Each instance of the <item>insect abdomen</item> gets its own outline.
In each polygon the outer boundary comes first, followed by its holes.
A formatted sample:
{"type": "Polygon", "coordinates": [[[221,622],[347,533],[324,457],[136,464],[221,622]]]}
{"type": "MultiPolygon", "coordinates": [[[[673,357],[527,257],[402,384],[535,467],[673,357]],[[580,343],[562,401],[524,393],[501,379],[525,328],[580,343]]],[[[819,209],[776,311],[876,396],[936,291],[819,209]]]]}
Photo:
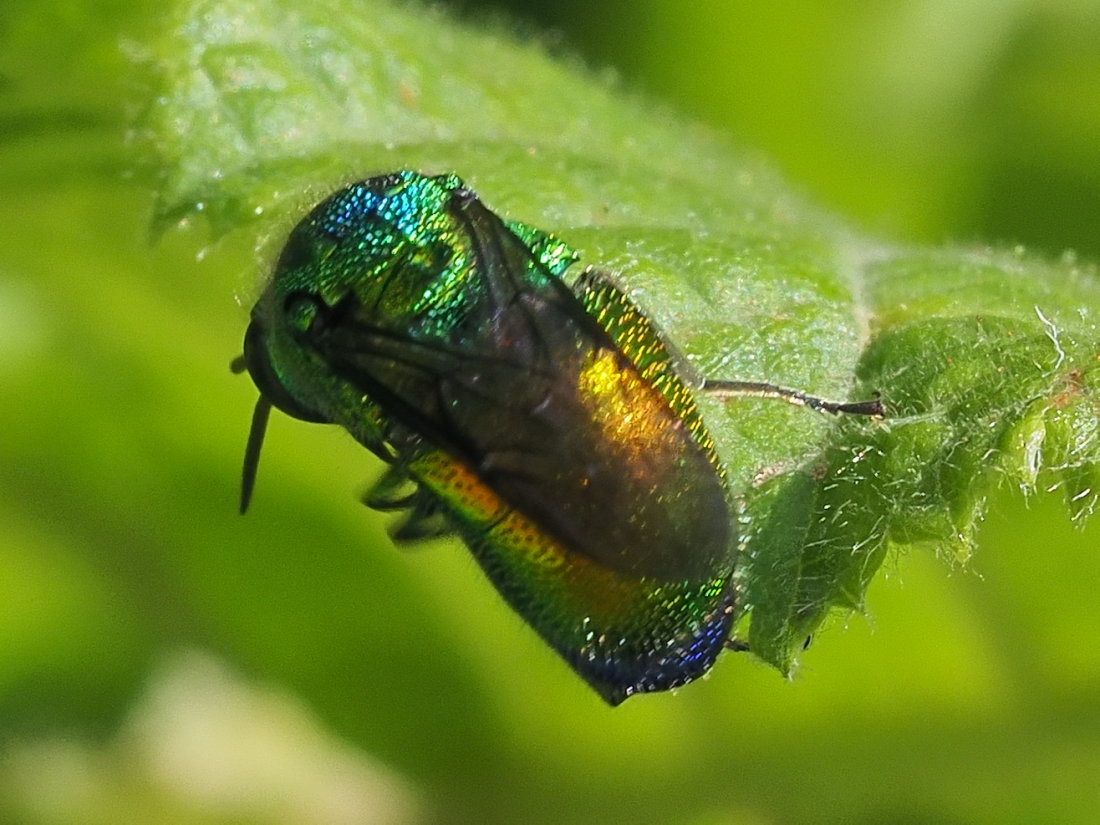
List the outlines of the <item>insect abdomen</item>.
{"type": "Polygon", "coordinates": [[[664,581],[612,570],[574,552],[526,516],[508,505],[467,467],[440,452],[432,450],[410,463],[409,472],[427,490],[446,505],[457,531],[506,601],[608,702],[615,705],[634,693],[658,691],[685,684],[708,670],[723,648],[733,616],[732,560],[705,579],[664,581]]]}

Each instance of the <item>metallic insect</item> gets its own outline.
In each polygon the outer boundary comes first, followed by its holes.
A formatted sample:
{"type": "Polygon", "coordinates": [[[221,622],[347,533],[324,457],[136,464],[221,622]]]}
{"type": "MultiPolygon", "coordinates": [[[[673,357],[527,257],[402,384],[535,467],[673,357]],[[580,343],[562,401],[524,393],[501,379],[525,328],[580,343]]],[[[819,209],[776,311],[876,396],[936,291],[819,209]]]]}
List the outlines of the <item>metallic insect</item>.
{"type": "MultiPolygon", "coordinates": [[[[492,213],[455,175],[428,176],[406,170],[348,185],[321,203],[291,231],[272,279],[253,311],[238,369],[247,368],[260,392],[245,459],[240,510],[248,507],[270,407],[305,421],[339,424],[390,466],[364,501],[374,509],[407,511],[391,534],[398,543],[447,534],[459,535],[503,597],[605,700],[614,706],[633,694],[674,688],[705,674],[725,647],[744,648],[729,636],[735,613],[734,571],[738,544],[731,490],[688,386],[654,324],[602,272],[588,268],[568,287],[562,276],[578,257],[560,238],[492,213]]],[[[878,401],[839,405],[767,384],[711,381],[701,388],[719,395],[767,395],[830,412],[881,415],[878,401]]]]}

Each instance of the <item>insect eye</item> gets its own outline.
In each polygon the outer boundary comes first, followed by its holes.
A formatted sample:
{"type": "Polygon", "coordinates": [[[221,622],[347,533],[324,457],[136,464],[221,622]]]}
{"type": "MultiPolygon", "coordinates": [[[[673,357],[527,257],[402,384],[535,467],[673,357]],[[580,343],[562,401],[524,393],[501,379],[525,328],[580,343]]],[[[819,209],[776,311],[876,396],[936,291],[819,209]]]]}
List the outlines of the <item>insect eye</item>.
{"type": "Polygon", "coordinates": [[[314,327],[323,317],[320,311],[321,305],[316,297],[308,293],[297,292],[288,295],[284,303],[284,311],[291,327],[301,333],[320,331],[314,327]]]}

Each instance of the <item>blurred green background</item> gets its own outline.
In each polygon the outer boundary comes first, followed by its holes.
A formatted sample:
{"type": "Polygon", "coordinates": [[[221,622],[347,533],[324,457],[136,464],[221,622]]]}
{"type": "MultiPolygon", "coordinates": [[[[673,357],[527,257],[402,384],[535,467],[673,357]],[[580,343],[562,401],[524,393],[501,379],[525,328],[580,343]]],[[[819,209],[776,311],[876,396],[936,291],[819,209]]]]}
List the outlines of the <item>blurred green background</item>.
{"type": "MultiPolygon", "coordinates": [[[[235,514],[240,455],[255,390],[227,370],[248,316],[233,297],[252,294],[259,275],[250,237],[209,247],[198,229],[150,238],[151,192],[123,137],[143,81],[131,62],[160,21],[131,2],[33,4],[20,0],[0,8],[0,663],[0,818],[15,823],[543,822],[547,823],[1094,822],[1100,814],[1100,654],[1095,638],[1098,528],[1072,529],[1055,495],[1027,501],[1007,488],[991,503],[972,570],[959,570],[921,549],[894,556],[869,592],[867,616],[835,620],[806,653],[792,683],[744,657],[726,657],[708,679],[674,695],[639,699],[610,712],[504,609],[457,544],[399,554],[353,496],[379,469],[341,433],[274,419],[256,509],[246,520],[235,514]]],[[[935,243],[979,239],[1090,260],[1100,255],[1100,8],[1096,2],[692,3],[570,0],[510,6],[520,25],[597,69],[617,72],[625,89],[652,94],[775,160],[796,188],[870,232],[896,239],[935,243]]],[[[457,12],[476,20],[505,6],[465,2],[457,12]]]]}

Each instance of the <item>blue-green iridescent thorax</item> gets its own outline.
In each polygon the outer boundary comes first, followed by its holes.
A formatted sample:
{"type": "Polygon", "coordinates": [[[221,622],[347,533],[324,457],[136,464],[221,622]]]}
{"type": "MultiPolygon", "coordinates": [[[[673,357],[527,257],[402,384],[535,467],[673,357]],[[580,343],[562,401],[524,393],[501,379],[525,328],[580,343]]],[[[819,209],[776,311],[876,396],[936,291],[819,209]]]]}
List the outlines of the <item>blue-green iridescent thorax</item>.
{"type": "MultiPolygon", "coordinates": [[[[474,274],[476,255],[460,218],[446,207],[467,191],[457,175],[426,176],[406,170],[348,185],[312,211],[292,232],[278,259],[275,276],[253,312],[254,326],[263,328],[279,382],[304,408],[315,408],[327,420],[339,420],[349,398],[333,396],[331,377],[316,355],[304,352],[293,343],[294,333],[308,328],[315,318],[316,303],[296,298],[311,296],[331,307],[353,295],[360,305],[370,307],[378,327],[418,341],[462,334],[464,325],[485,321],[478,313],[485,296],[474,274]]],[[[577,257],[574,252],[557,238],[516,223],[507,226],[522,237],[540,263],[522,274],[536,283],[560,276],[577,257]]]]}
{"type": "Polygon", "coordinates": [[[407,513],[393,533],[397,541],[449,534],[461,537],[506,601],[609,702],[686,683],[709,669],[727,641],[734,611],[733,573],[737,542],[729,493],[709,435],[671,355],[653,324],[604,274],[590,268],[568,286],[562,276],[578,256],[555,236],[493,214],[454,174],[431,177],[407,170],[348,185],[320,204],[291,232],[269,287],[256,305],[245,342],[246,363],[265,401],[306,421],[337,423],[390,465],[366,501],[371,507],[407,513]]]}

